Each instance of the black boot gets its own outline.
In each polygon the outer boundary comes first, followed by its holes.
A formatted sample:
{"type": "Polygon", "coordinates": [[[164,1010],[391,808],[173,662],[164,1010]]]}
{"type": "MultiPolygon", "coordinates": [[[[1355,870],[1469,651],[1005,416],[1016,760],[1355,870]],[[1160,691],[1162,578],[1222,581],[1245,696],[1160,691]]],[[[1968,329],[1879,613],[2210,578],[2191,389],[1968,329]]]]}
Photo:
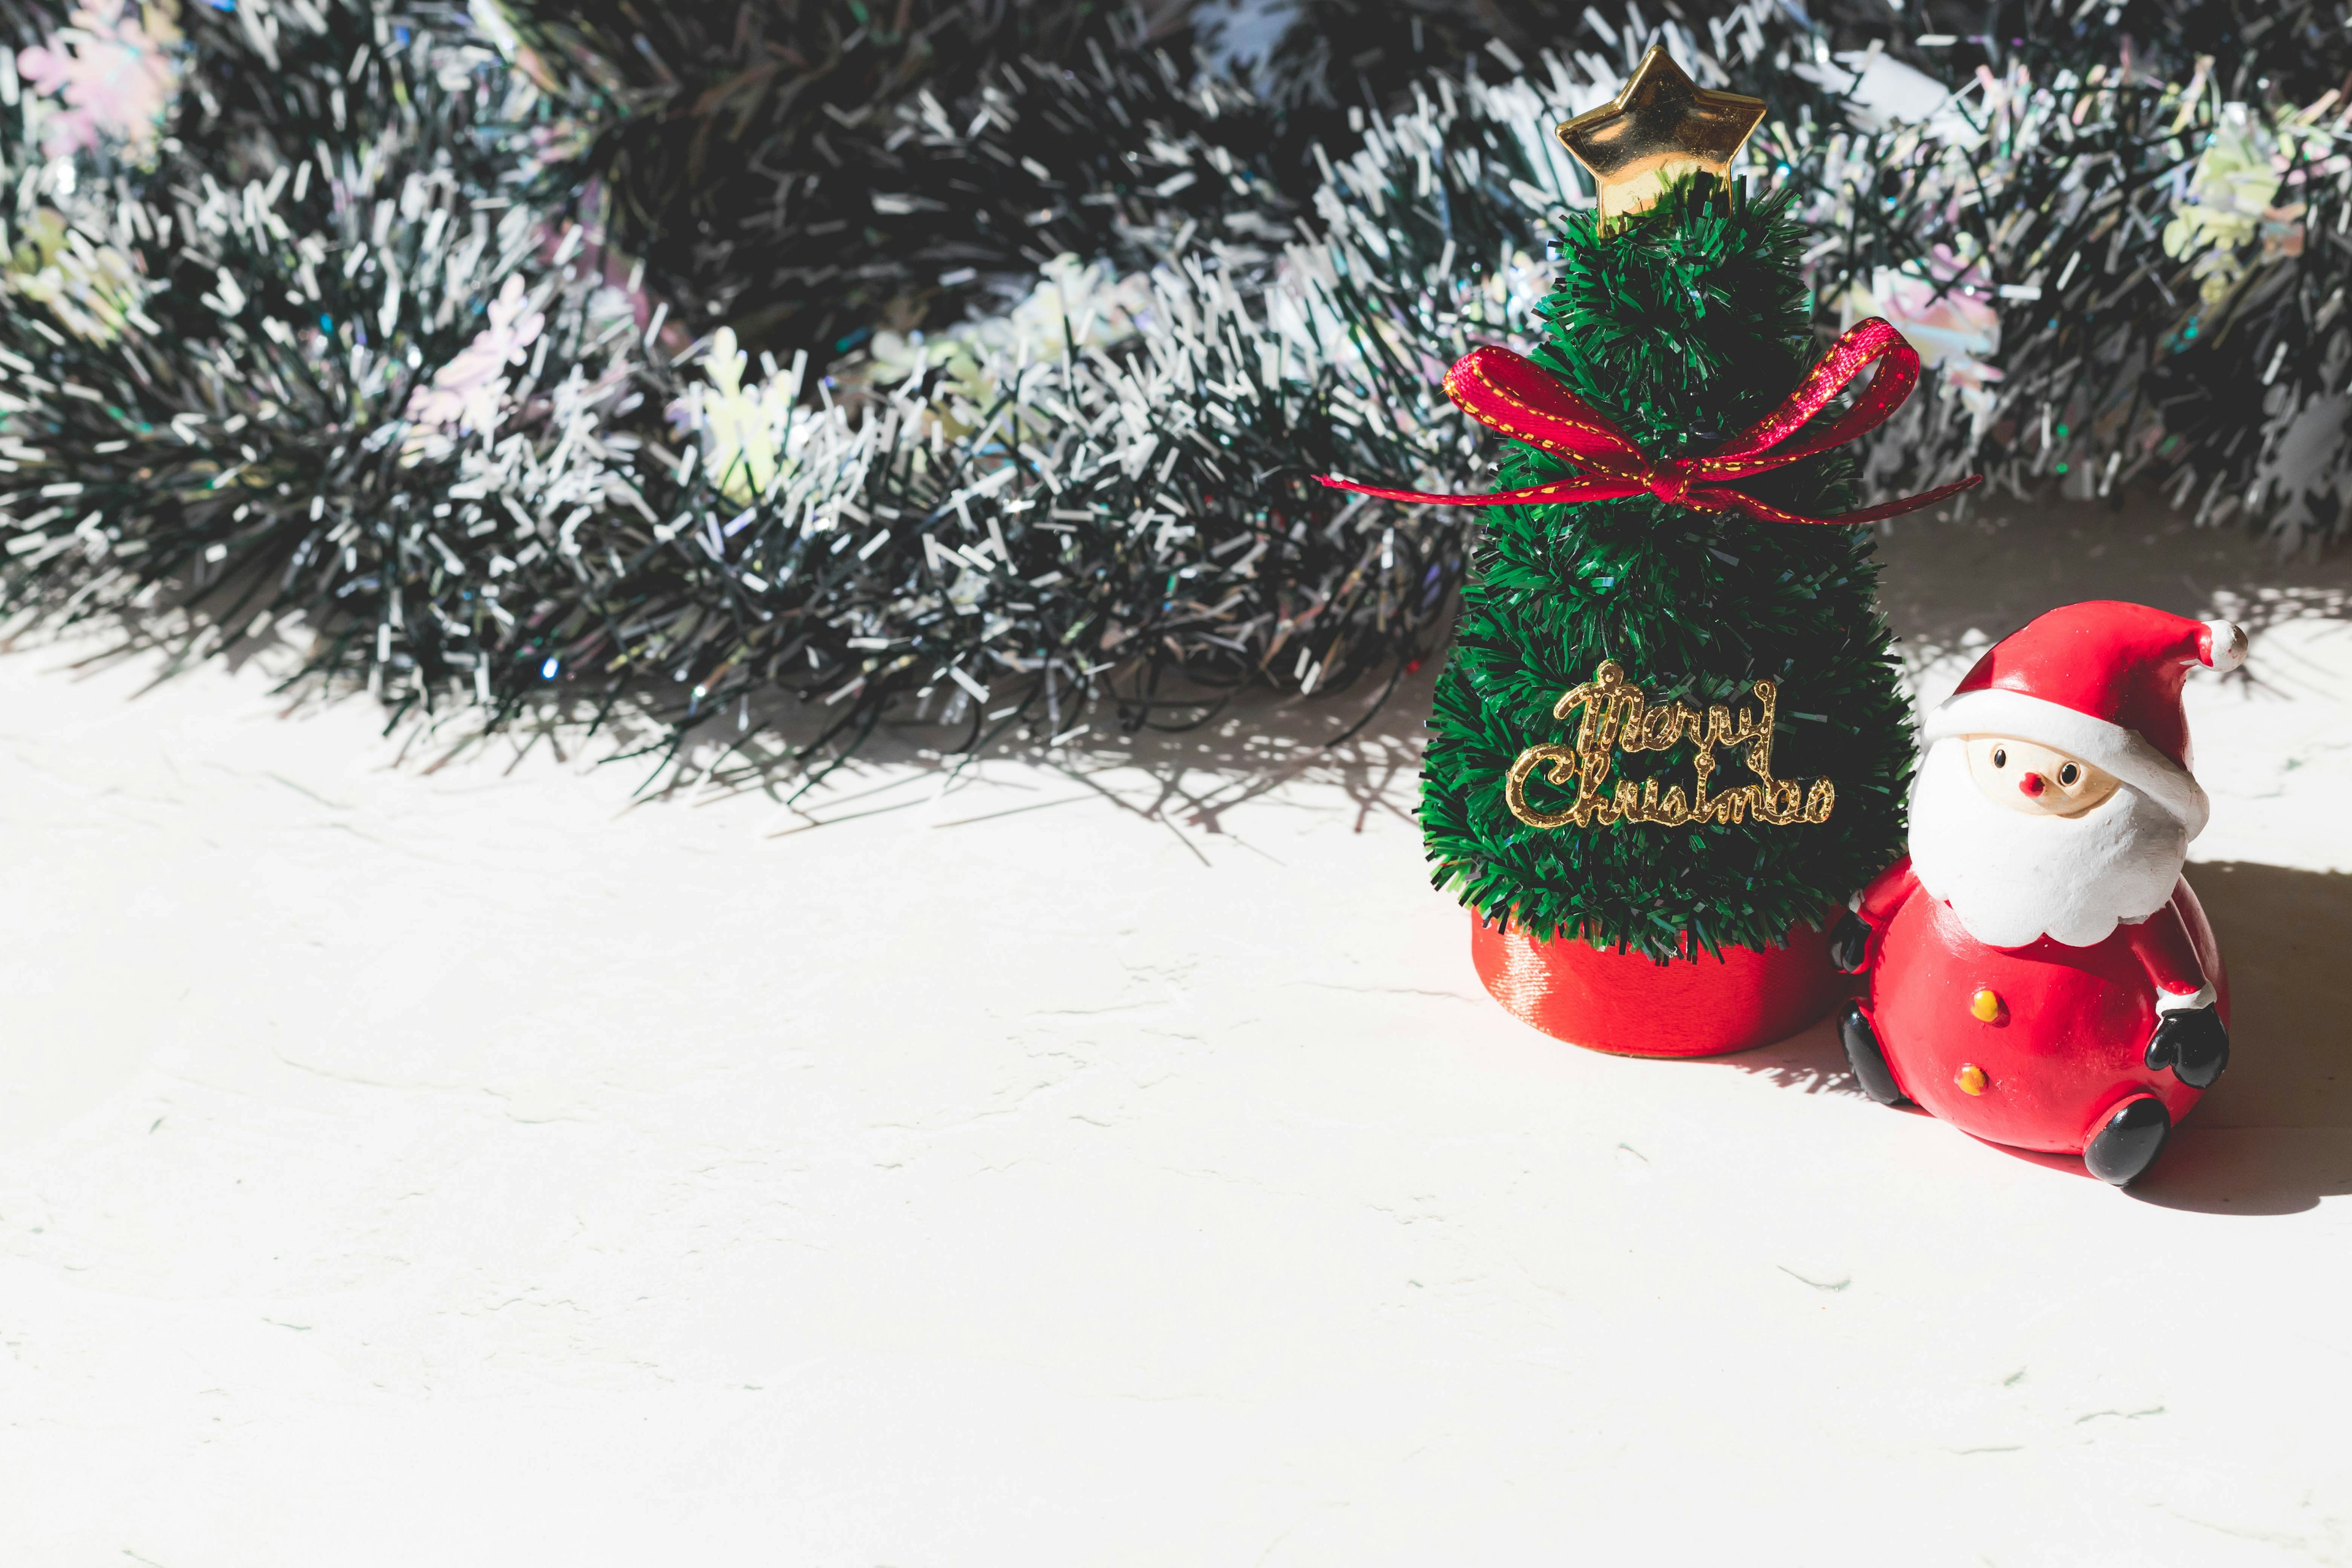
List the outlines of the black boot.
{"type": "Polygon", "coordinates": [[[1867,1097],[1883,1105],[1899,1105],[1905,1099],[1893,1076],[1873,1028],[1859,1002],[1849,1001],[1840,1016],[1839,1030],[1849,1065],[1860,1088],[1867,1097]]]}
{"type": "Polygon", "coordinates": [[[2123,1187],[2137,1178],[2155,1162],[2167,1142],[2171,1127],[2170,1116],[2159,1100],[2144,1094],[2126,1101],[2114,1111],[2084,1152],[2084,1163],[2091,1173],[2105,1182],[2123,1187]]]}

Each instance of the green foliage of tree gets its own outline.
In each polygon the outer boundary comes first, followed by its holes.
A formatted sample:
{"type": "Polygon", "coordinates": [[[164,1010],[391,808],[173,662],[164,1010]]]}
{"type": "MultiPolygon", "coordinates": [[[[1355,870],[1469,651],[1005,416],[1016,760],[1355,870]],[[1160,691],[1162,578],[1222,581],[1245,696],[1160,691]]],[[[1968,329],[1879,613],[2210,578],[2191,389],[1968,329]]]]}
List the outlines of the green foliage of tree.
{"type": "MultiPolygon", "coordinates": [[[[1891,633],[1877,609],[1868,528],[1769,524],[1641,498],[1495,509],[1465,596],[1456,647],[1437,688],[1420,812],[1437,879],[1483,917],[1665,959],[1679,951],[1779,945],[1798,922],[1813,923],[1900,853],[1912,746],[1891,633]],[[1506,804],[1505,775],[1527,747],[1573,742],[1577,718],[1555,719],[1554,703],[1612,659],[1655,702],[1757,707],[1751,683],[1767,677],[1780,683],[1772,770],[1782,778],[1832,780],[1837,802],[1826,823],[1528,826],[1506,804]]],[[[1699,177],[1675,186],[1649,212],[1603,226],[1588,212],[1569,218],[1538,360],[1656,458],[1698,455],[1767,413],[1796,383],[1816,352],[1797,255],[1806,236],[1777,196],[1758,199],[1699,177]]],[[[1853,458],[1836,450],[1743,484],[1772,503],[1816,516],[1850,503],[1853,458]]],[[[1695,748],[1687,739],[1666,750],[1619,757],[1616,777],[1689,784],[1695,748]]],[[[1575,471],[1556,457],[1515,443],[1503,459],[1498,489],[1535,486],[1575,471]]],[[[1537,775],[1529,802],[1554,810],[1575,796],[1537,775]]],[[[1722,753],[1717,784],[1747,780],[1744,766],[1722,753]]]]}

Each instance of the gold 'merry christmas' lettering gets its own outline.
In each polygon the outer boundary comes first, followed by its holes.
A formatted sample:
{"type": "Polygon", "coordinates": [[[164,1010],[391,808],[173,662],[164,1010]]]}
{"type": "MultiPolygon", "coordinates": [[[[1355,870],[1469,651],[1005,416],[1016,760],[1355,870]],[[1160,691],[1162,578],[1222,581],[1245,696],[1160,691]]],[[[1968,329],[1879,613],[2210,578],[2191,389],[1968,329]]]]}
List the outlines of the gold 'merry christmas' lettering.
{"type": "Polygon", "coordinates": [[[1776,826],[1826,822],[1834,807],[1835,787],[1825,778],[1810,784],[1775,778],[1770,771],[1778,685],[1768,678],[1752,683],[1761,711],[1715,705],[1702,711],[1680,701],[1652,707],[1614,660],[1601,662],[1592,680],[1570,689],[1555,703],[1554,716],[1562,721],[1582,709],[1574,745],[1547,744],[1529,747],[1517,757],[1507,776],[1506,800],[1515,817],[1538,829],[1638,823],[1676,826],[1754,820],[1776,826]],[[1694,783],[1687,794],[1679,783],[1660,792],[1658,779],[1610,781],[1616,753],[1664,751],[1686,740],[1694,745],[1694,783]],[[1559,811],[1545,812],[1529,805],[1527,782],[1539,766],[1551,785],[1576,784],[1576,800],[1559,811]],[[1754,782],[1710,794],[1717,749],[1742,749],[1754,782]]]}

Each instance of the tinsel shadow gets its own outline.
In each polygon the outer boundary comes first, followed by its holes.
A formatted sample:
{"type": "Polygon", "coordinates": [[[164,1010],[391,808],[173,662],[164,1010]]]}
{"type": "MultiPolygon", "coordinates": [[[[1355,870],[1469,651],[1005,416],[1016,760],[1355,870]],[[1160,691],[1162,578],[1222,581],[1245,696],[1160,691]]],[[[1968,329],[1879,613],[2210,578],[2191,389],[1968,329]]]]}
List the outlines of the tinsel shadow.
{"type": "Polygon", "coordinates": [[[2048,497],[2023,502],[2000,494],[1972,502],[1962,515],[1930,514],[1885,524],[1879,548],[1881,604],[1914,666],[2002,637],[2049,608],[2089,599],[2124,599],[2200,617],[2224,616],[2256,634],[2284,621],[2317,617],[2352,620],[2352,553],[2309,542],[2291,551],[2236,529],[2199,528],[2154,492],[2133,491],[2112,502],[2048,497]]]}

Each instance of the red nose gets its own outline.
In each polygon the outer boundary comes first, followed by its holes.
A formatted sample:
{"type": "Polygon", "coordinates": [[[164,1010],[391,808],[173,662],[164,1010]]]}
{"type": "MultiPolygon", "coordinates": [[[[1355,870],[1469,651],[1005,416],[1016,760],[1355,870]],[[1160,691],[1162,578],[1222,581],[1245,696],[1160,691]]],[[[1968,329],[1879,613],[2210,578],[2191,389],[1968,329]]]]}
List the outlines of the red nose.
{"type": "Polygon", "coordinates": [[[2030,797],[2038,797],[2045,789],[2045,780],[2037,773],[2028,772],[2021,777],[2019,786],[2021,792],[2030,797]]]}

